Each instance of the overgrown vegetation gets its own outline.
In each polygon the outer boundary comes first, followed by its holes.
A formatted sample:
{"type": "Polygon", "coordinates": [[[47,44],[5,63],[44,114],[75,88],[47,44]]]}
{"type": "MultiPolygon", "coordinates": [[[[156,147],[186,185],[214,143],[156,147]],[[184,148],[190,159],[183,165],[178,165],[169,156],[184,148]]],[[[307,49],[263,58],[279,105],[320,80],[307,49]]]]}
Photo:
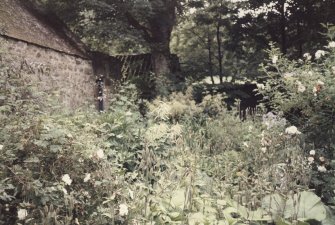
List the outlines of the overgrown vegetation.
{"type": "Polygon", "coordinates": [[[130,83],[122,84],[109,100],[110,108],[103,113],[98,113],[93,107],[67,112],[58,104],[59,90],[51,90],[47,93],[41,91],[32,71],[15,66],[16,58],[2,57],[7,53],[0,52],[0,225],[26,225],[121,224],[256,225],[335,225],[335,28],[327,23],[334,23],[334,1],[269,0],[265,1],[180,0],[135,0],[123,1],[93,0],[59,1],[35,0],[41,4],[55,9],[91,49],[117,54],[151,52],[154,75],[146,79],[135,77],[137,87],[130,83]],[[241,120],[238,110],[239,102],[233,103],[233,99],[250,93],[239,92],[225,93],[226,87],[247,79],[254,79],[249,87],[257,87],[262,110],[241,120]],[[181,56],[182,67],[187,83],[176,85],[173,78],[181,74],[172,74],[171,51],[181,56]],[[153,90],[158,97],[148,100],[141,99],[152,95],[153,90]]]}
{"type": "Polygon", "coordinates": [[[52,113],[53,97],[49,94],[38,92],[35,84],[25,78],[23,70],[15,70],[8,61],[2,61],[0,69],[0,124],[2,128],[0,132],[0,224],[186,224],[269,224],[284,225],[297,224],[302,225],[315,224],[334,225],[334,108],[335,96],[334,81],[335,43],[330,41],[328,47],[315,53],[315,60],[311,61],[310,55],[306,54],[304,61],[289,61],[274,48],[270,52],[270,59],[263,67],[268,76],[266,84],[258,86],[263,95],[268,97],[273,112],[258,114],[242,122],[235,109],[228,111],[224,102],[225,94],[206,95],[200,104],[194,102],[192,86],[183,92],[175,93],[146,102],[146,113],[140,113],[138,95],[134,85],[126,84],[110,99],[110,109],[103,113],[97,113],[94,109],[72,112],[52,113]]]}

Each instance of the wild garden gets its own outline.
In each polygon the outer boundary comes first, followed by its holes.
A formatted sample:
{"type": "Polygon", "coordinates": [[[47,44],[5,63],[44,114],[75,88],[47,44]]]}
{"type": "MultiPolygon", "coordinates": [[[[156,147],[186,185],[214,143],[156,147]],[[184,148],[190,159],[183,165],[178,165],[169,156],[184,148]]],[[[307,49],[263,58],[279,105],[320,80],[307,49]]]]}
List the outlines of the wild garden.
{"type": "MultiPolygon", "coordinates": [[[[129,224],[251,225],[335,225],[335,28],[327,23],[325,14],[331,12],[332,8],[321,3],[313,7],[318,24],[310,24],[310,35],[294,42],[295,32],[307,24],[299,22],[296,28],[294,21],[304,21],[310,5],[306,1],[297,7],[298,1],[288,1],[283,15],[280,10],[281,1],[269,1],[264,5],[254,1],[183,1],[153,0],[149,1],[129,1],[125,6],[123,1],[79,1],[78,5],[64,1],[41,1],[40,4],[51,5],[59,14],[91,47],[117,53],[147,50],[164,55],[163,51],[155,52],[158,48],[177,53],[180,57],[183,80],[173,80],[167,64],[156,62],[152,76],[155,91],[149,99],[143,98],[143,89],[148,88],[136,79],[117,84],[110,96],[108,109],[99,113],[94,106],[65,111],[57,102],[58,91],[47,93],[38,91],[38,83],[29,80],[28,71],[12,66],[12,61],[0,60],[0,224],[86,225],[129,224]],[[254,94],[261,96],[254,113],[240,117],[240,100],[235,96],[231,103],[232,93],[221,91],[220,87],[240,83],[255,84],[254,94]],[[157,47],[157,23],[164,27],[165,18],[149,20],[163,14],[172,21],[175,28],[167,40],[170,49],[157,47]],[[263,30],[261,26],[275,27],[285,19],[283,38],[278,40],[273,33],[263,30]],[[176,3],[173,7],[175,18],[167,17],[166,4],[176,3]],[[131,7],[125,21],[118,14],[121,7],[131,7]],[[119,29],[108,34],[104,23],[113,23],[119,29]],[[145,38],[138,40],[136,28],[141,28],[145,38]],[[148,24],[137,23],[131,18],[145,18],[148,24]],[[133,29],[124,31],[127,20],[133,29]],[[68,12],[75,7],[79,14],[68,12]],[[144,26],[154,29],[145,31],[144,26]],[[152,10],[146,15],[146,8],[152,10]],[[234,39],[240,33],[240,40],[234,39]],[[201,101],[195,99],[201,94],[201,101]],[[271,9],[262,11],[265,6],[271,9]],[[108,36],[112,42],[106,42],[108,36]]],[[[0,48],[2,56],[7,53],[0,48]]]]}

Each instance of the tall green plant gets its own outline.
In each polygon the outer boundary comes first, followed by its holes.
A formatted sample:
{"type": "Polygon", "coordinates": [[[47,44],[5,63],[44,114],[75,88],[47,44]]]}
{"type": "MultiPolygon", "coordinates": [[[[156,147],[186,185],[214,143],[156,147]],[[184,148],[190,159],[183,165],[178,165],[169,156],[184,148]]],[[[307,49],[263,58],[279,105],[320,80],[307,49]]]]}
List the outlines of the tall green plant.
{"type": "Polygon", "coordinates": [[[324,198],[322,199],[334,205],[333,193],[334,187],[333,164],[335,149],[335,141],[334,137],[335,131],[335,107],[334,103],[335,97],[334,81],[335,70],[334,66],[335,58],[335,42],[331,39],[328,44],[322,49],[317,50],[314,54],[308,53],[304,53],[304,58],[297,61],[291,61],[279,53],[278,49],[274,48],[270,51],[270,58],[269,63],[263,66],[264,70],[268,76],[268,80],[263,91],[264,95],[268,97],[273,107],[277,112],[282,111],[290,122],[298,127],[306,136],[306,145],[305,152],[307,156],[312,149],[309,160],[314,172],[312,187],[324,198]]]}

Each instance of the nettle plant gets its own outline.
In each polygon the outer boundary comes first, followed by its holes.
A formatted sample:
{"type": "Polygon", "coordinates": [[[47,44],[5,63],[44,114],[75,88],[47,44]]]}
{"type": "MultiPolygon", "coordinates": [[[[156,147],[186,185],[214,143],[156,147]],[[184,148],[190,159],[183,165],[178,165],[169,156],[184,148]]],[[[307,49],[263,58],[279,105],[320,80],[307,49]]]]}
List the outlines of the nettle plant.
{"type": "Polygon", "coordinates": [[[266,73],[268,78],[263,90],[260,91],[268,98],[271,106],[277,114],[282,113],[288,121],[298,127],[305,136],[304,144],[305,153],[311,166],[314,171],[311,187],[317,190],[315,192],[331,205],[335,205],[334,198],[335,183],[334,172],[335,136],[335,41],[330,40],[328,44],[324,49],[318,50],[314,53],[305,53],[302,58],[296,61],[290,60],[280,54],[278,49],[273,47],[269,52],[270,58],[268,64],[263,65],[263,69],[266,73]]]}

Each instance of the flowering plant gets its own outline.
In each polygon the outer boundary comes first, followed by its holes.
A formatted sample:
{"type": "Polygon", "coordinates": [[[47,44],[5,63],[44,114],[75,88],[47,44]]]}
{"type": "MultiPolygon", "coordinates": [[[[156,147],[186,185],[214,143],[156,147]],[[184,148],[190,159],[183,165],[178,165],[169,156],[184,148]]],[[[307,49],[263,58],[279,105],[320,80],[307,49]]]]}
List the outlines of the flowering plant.
{"type": "Polygon", "coordinates": [[[330,185],[334,180],[331,163],[335,150],[335,141],[334,137],[335,127],[335,41],[330,41],[324,49],[316,51],[313,59],[310,53],[305,53],[302,60],[292,61],[280,54],[278,49],[274,48],[269,51],[270,57],[270,61],[268,65],[262,65],[268,79],[263,90],[258,90],[270,99],[270,107],[276,112],[283,112],[288,122],[294,125],[286,130],[287,134],[301,132],[306,136],[306,156],[311,149],[317,149],[319,154],[317,161],[312,155],[307,156],[307,160],[311,165],[315,174],[314,179],[312,179],[312,187],[318,189],[320,195],[328,196],[326,201],[334,201],[332,197],[335,186],[330,185]],[[272,62],[275,55],[278,59],[275,64],[272,62]],[[324,159],[321,163],[320,158],[324,159]]]}

